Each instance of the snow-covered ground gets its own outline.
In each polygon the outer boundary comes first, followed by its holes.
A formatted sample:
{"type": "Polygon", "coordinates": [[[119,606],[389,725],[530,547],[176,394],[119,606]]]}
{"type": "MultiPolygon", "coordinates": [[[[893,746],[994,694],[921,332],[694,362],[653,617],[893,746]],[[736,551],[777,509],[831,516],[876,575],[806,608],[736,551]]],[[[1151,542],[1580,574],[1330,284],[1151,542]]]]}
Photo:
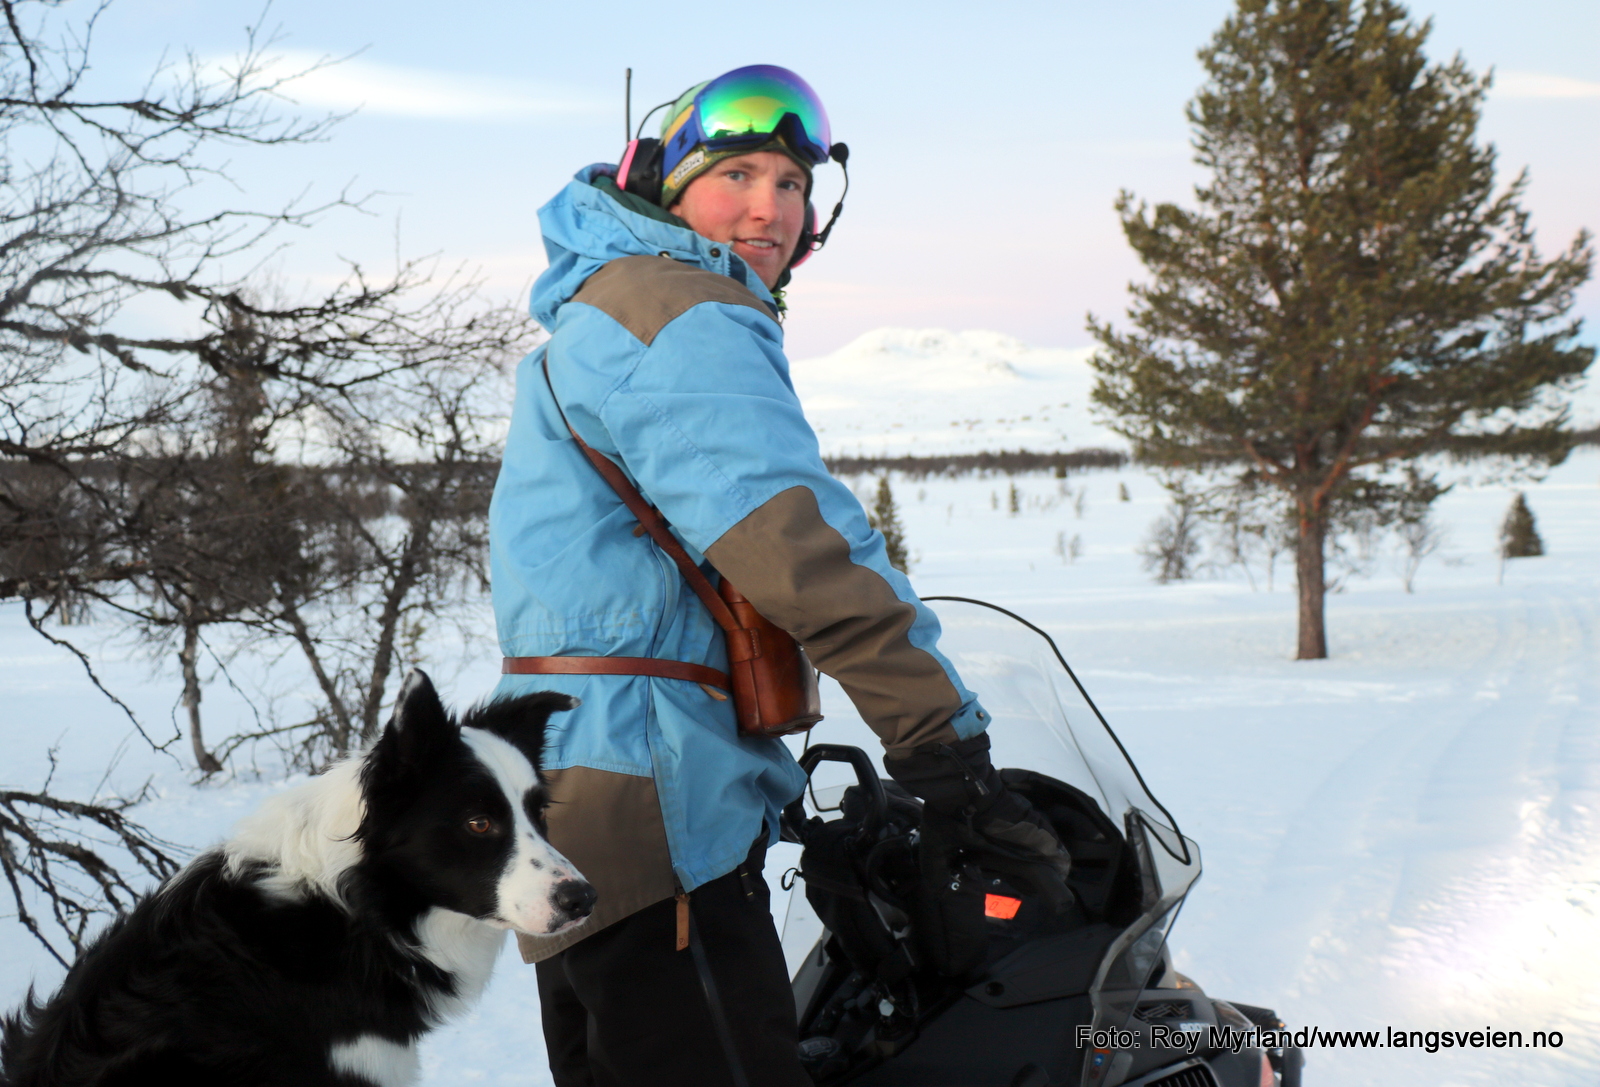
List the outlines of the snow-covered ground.
{"type": "MultiPolygon", "coordinates": [[[[1437,505],[1447,542],[1423,564],[1412,596],[1403,592],[1392,553],[1379,554],[1327,601],[1332,660],[1295,663],[1292,572],[1280,561],[1269,593],[1264,570],[1223,569],[1191,582],[1154,585],[1134,551],[1166,501],[1155,481],[1141,470],[1017,478],[1018,513],[1011,514],[1008,479],[893,480],[921,592],[984,597],[1023,613],[1051,631],[1123,738],[1155,792],[1203,848],[1205,871],[1171,937],[1178,965],[1216,995],[1274,1007],[1295,1027],[1561,1030],[1560,1050],[1312,1050],[1306,1074],[1311,1085],[1463,1087],[1507,1083],[1589,1087],[1600,1081],[1600,555],[1600,450],[1586,449],[1527,491],[1548,555],[1508,563],[1501,585],[1494,538],[1512,491],[1501,484],[1461,485],[1437,505]]],[[[60,754],[52,791],[67,796],[134,790],[149,777],[157,794],[137,816],[167,839],[203,847],[277,785],[240,776],[197,788],[178,761],[153,754],[85,683],[79,664],[32,635],[11,606],[0,609],[0,787],[38,788],[53,744],[60,754]]],[[[875,351],[902,359],[907,409],[887,386],[860,406],[819,403],[823,428],[878,418],[878,432],[824,440],[833,452],[896,448],[900,434],[944,428],[959,412],[1015,420],[969,448],[1051,448],[1019,431],[1029,398],[1061,404],[1068,446],[1103,444],[1079,419],[1089,384],[1080,358],[1049,359],[988,333],[950,338],[971,362],[892,347],[934,334],[880,332],[875,351]],[[1020,377],[993,368],[994,383],[1032,389],[1009,402],[961,374],[994,361],[987,342],[1020,377]]],[[[427,1084],[547,1084],[533,975],[508,954],[480,1008],[426,1042],[427,1084]]],[[[95,666],[153,727],[171,731],[178,685],[170,670],[107,643],[95,666]]],[[[49,989],[61,972],[14,921],[0,918],[0,1002],[15,1003],[32,980],[49,989]]],[[[461,649],[439,646],[431,667],[448,697],[464,704],[491,688],[497,663],[487,642],[460,664],[461,649]]],[[[846,396],[849,365],[830,376],[822,363],[795,367],[802,394],[846,396]]],[[[249,712],[218,678],[204,703],[213,730],[249,712]]],[[[769,872],[793,862],[780,847],[769,872]]]]}

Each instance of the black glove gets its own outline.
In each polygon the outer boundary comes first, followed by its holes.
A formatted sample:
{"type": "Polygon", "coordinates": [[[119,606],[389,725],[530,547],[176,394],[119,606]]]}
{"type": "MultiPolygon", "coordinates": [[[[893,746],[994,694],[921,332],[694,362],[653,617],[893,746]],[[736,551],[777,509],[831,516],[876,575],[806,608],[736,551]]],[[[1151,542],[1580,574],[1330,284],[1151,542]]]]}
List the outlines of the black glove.
{"type": "Polygon", "coordinates": [[[1008,789],[991,763],[987,733],[949,745],[929,744],[902,758],[884,757],[885,769],[897,783],[924,801],[925,807],[963,828],[962,846],[983,853],[985,865],[1031,887],[1058,914],[1071,906],[1075,899],[1065,881],[1070,871],[1070,857],[1051,826],[1023,797],[1008,789]]]}

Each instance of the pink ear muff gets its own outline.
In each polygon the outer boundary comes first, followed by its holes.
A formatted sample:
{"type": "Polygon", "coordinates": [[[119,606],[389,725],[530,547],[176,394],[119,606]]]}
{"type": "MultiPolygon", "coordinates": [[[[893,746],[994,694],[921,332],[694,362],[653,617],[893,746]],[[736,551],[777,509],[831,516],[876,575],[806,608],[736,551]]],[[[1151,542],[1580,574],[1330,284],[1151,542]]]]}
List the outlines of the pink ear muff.
{"type": "Polygon", "coordinates": [[[616,179],[617,189],[627,192],[627,179],[640,141],[636,139],[629,141],[617,173],[616,179]]]}
{"type": "Polygon", "coordinates": [[[803,223],[801,236],[796,253],[789,265],[790,269],[798,267],[807,261],[814,252],[816,217],[814,205],[808,202],[803,223]]]}

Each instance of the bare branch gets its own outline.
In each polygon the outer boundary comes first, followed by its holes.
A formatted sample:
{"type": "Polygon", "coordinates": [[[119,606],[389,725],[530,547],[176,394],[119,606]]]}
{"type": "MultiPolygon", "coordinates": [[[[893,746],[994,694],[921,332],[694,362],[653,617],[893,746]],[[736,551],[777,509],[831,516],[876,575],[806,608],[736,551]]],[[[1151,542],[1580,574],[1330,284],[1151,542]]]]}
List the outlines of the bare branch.
{"type": "Polygon", "coordinates": [[[44,792],[0,791],[0,868],[11,891],[19,920],[62,966],[71,965],[67,952],[80,952],[96,917],[117,917],[129,910],[144,892],[126,877],[106,849],[118,850],[129,858],[134,868],[158,882],[176,874],[180,863],[173,855],[180,847],[160,839],[124,814],[147,797],[147,788],[130,800],[107,804],[65,800],[44,792]],[[65,948],[50,938],[30,906],[40,900],[47,904],[54,925],[66,942],[65,948]]]}
{"type": "Polygon", "coordinates": [[[24,611],[26,619],[32,629],[47,641],[56,646],[65,649],[78,659],[90,681],[104,696],[121,710],[136,730],[154,750],[165,753],[171,744],[182,738],[180,733],[158,745],[148,734],[132,709],[104,685],[86,654],[74,644],[49,632],[44,624],[49,614],[48,609],[44,615],[35,615],[33,599],[24,598],[24,611]]]}

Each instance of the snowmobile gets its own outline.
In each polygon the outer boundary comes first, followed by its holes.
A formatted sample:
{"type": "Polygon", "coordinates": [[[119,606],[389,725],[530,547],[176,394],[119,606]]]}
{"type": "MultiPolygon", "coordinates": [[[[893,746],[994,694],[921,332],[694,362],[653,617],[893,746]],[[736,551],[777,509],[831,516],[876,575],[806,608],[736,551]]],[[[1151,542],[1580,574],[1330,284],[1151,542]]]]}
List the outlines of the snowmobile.
{"type": "MultiPolygon", "coordinates": [[[[920,801],[880,775],[863,748],[844,743],[810,743],[799,758],[808,775],[807,793],[783,812],[783,836],[802,847],[798,865],[783,883],[791,893],[782,938],[791,964],[803,1059],[816,1084],[861,1087],[1300,1087],[1302,1056],[1273,1010],[1212,998],[1172,966],[1166,937],[1201,869],[1198,847],[1150,792],[1134,763],[1048,634],[1002,607],[960,597],[931,597],[944,630],[939,645],[992,714],[992,757],[1004,780],[1050,820],[1072,856],[1071,905],[1051,907],[1037,889],[924,818],[920,801]]],[[[830,733],[871,735],[845,705],[830,705],[830,733]]]]}

